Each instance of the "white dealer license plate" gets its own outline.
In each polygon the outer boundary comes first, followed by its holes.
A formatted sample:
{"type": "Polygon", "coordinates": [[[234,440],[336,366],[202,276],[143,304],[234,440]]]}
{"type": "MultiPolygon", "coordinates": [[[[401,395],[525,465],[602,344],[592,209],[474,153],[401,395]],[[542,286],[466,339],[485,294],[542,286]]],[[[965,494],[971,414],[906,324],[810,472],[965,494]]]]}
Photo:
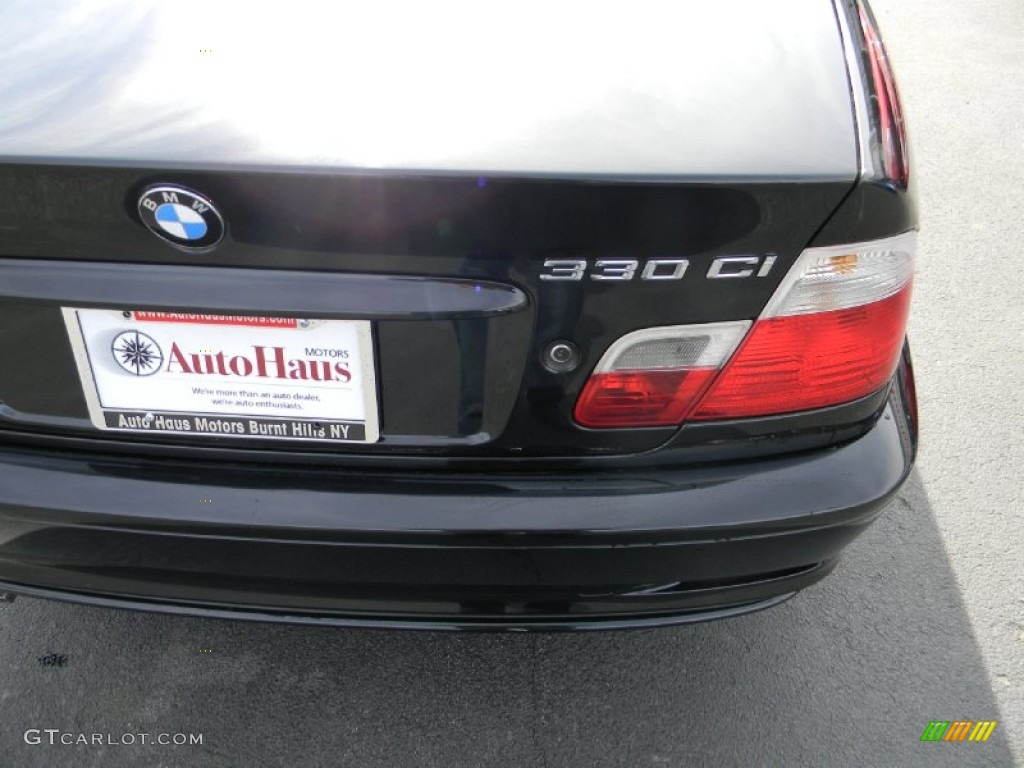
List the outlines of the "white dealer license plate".
{"type": "Polygon", "coordinates": [[[378,441],[379,429],[371,330],[369,321],[327,320],[96,309],[64,308],[63,312],[92,422],[98,429],[140,433],[365,443],[378,441]]]}

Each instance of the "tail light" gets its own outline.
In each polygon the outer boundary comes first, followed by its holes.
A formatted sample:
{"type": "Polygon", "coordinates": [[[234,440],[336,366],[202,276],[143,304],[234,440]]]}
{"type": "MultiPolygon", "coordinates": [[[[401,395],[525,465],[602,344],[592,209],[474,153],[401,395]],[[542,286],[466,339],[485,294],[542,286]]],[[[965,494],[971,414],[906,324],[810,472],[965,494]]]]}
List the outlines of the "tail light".
{"type": "Polygon", "coordinates": [[[805,249],[755,323],[742,322],[657,328],[634,332],[619,339],[602,358],[576,404],[576,421],[589,427],[631,427],[679,424],[686,420],[730,419],[795,412],[848,402],[876,391],[892,377],[899,359],[906,328],[917,234],[910,232],[894,238],[844,246],[805,249]]]}
{"type": "Polygon", "coordinates": [[[909,181],[909,167],[906,135],[903,112],[896,84],[876,22],[868,6],[863,2],[857,2],[859,20],[866,48],[867,66],[872,82],[872,89],[877,109],[878,140],[881,148],[884,176],[906,188],[909,181]]]}
{"type": "Polygon", "coordinates": [[[916,236],[913,232],[894,238],[842,247],[810,248],[802,254],[735,355],[690,418],[699,420],[768,415],[817,408],[851,401],[879,389],[894,373],[903,343],[910,299],[916,236]]]}
{"type": "Polygon", "coordinates": [[[651,328],[630,333],[617,340],[602,357],[579,397],[574,414],[577,422],[588,427],[629,427],[673,425],[681,423],[735,349],[752,324],[748,321],[651,328]]]}

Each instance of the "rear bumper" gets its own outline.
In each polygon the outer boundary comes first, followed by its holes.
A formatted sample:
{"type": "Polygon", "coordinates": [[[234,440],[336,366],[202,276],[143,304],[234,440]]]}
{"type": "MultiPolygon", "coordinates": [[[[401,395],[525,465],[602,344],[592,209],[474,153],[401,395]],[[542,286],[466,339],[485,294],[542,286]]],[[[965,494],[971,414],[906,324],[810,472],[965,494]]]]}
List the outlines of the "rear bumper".
{"type": "Polygon", "coordinates": [[[0,449],[0,590],[88,603],[235,618],[400,628],[581,629],[674,624],[738,614],[775,604],[826,575],[842,551],[882,510],[910,473],[917,436],[901,373],[879,420],[864,436],[837,448],[778,458],[675,469],[561,473],[344,473],[334,470],[262,468],[0,449]]]}

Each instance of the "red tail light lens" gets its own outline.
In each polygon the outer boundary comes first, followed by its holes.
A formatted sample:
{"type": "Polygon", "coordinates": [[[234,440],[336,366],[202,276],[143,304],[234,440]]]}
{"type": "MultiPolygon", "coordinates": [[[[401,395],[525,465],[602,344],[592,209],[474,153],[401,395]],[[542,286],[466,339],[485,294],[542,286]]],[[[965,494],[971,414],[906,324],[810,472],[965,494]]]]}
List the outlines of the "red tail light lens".
{"type": "Polygon", "coordinates": [[[682,421],[696,400],[705,390],[717,372],[714,368],[671,371],[636,371],[596,374],[590,378],[578,401],[575,417],[578,422],[589,427],[660,426],[677,424],[682,421]]]}
{"type": "Polygon", "coordinates": [[[628,427],[674,425],[689,420],[729,419],[797,412],[852,401],[880,389],[895,373],[905,335],[917,234],[910,232],[898,237],[846,246],[807,249],[802,253],[748,334],[749,321],[648,329],[625,335],[608,350],[589,379],[576,405],[577,422],[590,427],[628,427]]]}
{"type": "Polygon", "coordinates": [[[867,50],[868,66],[877,107],[878,130],[885,176],[906,189],[909,181],[909,167],[904,117],[897,87],[877,25],[869,8],[862,2],[857,2],[860,23],[867,50]]]}
{"type": "Polygon", "coordinates": [[[892,376],[899,359],[909,307],[910,284],[893,296],[864,306],[817,314],[770,318],[758,322],[746,341],[690,419],[701,420],[758,416],[812,409],[854,400],[878,389],[892,376]]]}

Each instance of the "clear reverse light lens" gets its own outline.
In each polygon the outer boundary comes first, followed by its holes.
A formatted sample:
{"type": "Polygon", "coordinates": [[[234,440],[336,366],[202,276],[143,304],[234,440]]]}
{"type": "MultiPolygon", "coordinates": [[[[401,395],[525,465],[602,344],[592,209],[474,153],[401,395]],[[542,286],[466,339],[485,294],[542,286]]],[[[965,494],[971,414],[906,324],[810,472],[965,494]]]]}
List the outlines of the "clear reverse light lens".
{"type": "Polygon", "coordinates": [[[687,326],[673,326],[645,329],[627,334],[616,341],[607,351],[595,369],[595,373],[628,370],[657,370],[699,367],[719,368],[736,347],[751,325],[750,321],[738,321],[687,326]]]}
{"type": "Polygon", "coordinates": [[[840,246],[808,249],[803,252],[766,308],[762,317],[775,317],[817,313],[851,308],[888,298],[902,289],[912,278],[916,248],[916,232],[911,231],[896,237],[875,241],[840,246]]]}
{"type": "Polygon", "coordinates": [[[602,357],[579,397],[574,413],[577,423],[594,428],[665,426],[681,423],[733,352],[752,324],[748,321],[645,329],[625,335],[615,342],[602,357]]]}

